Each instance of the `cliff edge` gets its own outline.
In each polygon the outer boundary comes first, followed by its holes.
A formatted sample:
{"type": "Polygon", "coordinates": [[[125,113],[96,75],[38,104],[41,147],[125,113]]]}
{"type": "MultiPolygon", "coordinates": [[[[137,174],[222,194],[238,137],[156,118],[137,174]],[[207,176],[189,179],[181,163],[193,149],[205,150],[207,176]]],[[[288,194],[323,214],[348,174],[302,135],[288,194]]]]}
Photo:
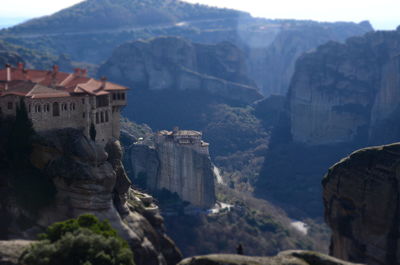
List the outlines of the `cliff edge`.
{"type": "Polygon", "coordinates": [[[400,236],[399,230],[400,202],[399,196],[400,188],[399,184],[400,176],[400,143],[368,148],[357,151],[330,168],[323,181],[323,197],[325,209],[325,219],[332,230],[332,234],[330,251],[333,256],[350,261],[367,263],[371,265],[400,264],[399,240],[400,236]]]}

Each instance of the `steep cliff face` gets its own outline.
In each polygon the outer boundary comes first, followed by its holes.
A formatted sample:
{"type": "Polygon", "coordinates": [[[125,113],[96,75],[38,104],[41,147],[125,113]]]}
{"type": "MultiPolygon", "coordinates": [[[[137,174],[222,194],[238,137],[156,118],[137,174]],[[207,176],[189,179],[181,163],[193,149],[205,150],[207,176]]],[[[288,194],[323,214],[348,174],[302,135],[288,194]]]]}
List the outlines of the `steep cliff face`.
{"type": "Polygon", "coordinates": [[[289,87],[289,84],[295,69],[295,61],[305,52],[307,52],[329,41],[337,41],[341,42],[350,37],[360,35],[372,30],[371,25],[367,22],[362,22],[358,24],[342,23],[310,23],[301,24],[285,29],[281,29],[272,42],[265,49],[263,53],[250,54],[250,74],[256,82],[265,96],[274,95],[286,95],[289,87]]]}
{"type": "MultiPolygon", "coordinates": [[[[174,264],[179,261],[181,256],[174,244],[163,231],[163,221],[156,207],[152,202],[150,197],[139,193],[130,188],[130,182],[121,163],[122,152],[118,141],[108,143],[105,148],[97,145],[83,136],[82,132],[72,129],[66,129],[48,132],[42,135],[34,144],[33,152],[31,156],[32,164],[41,171],[41,178],[50,178],[54,184],[55,196],[46,206],[38,209],[34,215],[24,210],[12,196],[2,201],[0,208],[6,213],[4,217],[13,220],[7,229],[7,237],[33,238],[42,228],[46,227],[54,222],[76,217],[84,213],[91,213],[102,219],[108,219],[112,225],[131,246],[135,254],[136,264],[152,264],[156,265],[167,264],[174,264]]],[[[17,185],[14,189],[20,189],[17,185]]],[[[12,174],[12,170],[7,173],[12,174]]]]}
{"type": "Polygon", "coordinates": [[[394,144],[363,149],[355,152],[332,167],[323,181],[323,194],[325,210],[325,219],[332,230],[331,246],[330,251],[336,257],[355,262],[361,262],[373,265],[394,264],[400,264],[399,240],[400,236],[399,229],[400,203],[399,199],[400,159],[400,144],[394,144]]]}
{"type": "Polygon", "coordinates": [[[362,37],[354,37],[347,40],[345,44],[341,44],[332,42],[319,47],[316,51],[304,55],[298,60],[295,73],[291,82],[288,98],[291,124],[291,132],[294,141],[314,145],[360,141],[366,143],[388,143],[398,140],[400,136],[400,129],[398,125],[398,115],[400,100],[400,76],[399,72],[400,28],[396,31],[390,31],[369,33],[362,37]]]}
{"type": "Polygon", "coordinates": [[[173,193],[177,193],[182,200],[190,202],[192,205],[204,208],[212,207],[215,202],[214,179],[213,168],[208,151],[208,146],[200,146],[204,143],[193,144],[187,143],[181,143],[173,139],[171,135],[165,136],[158,133],[155,136],[156,140],[150,144],[139,143],[133,145],[130,149],[131,165],[134,178],[137,179],[146,178],[143,181],[147,189],[151,191],[157,191],[165,189],[173,193]]]}
{"type": "Polygon", "coordinates": [[[228,43],[222,43],[214,45],[195,44],[181,38],[169,37],[161,37],[145,41],[138,41],[127,43],[116,49],[110,59],[99,68],[99,76],[103,75],[113,80],[132,87],[137,87],[141,89],[156,90],[200,91],[228,99],[248,103],[255,101],[261,97],[254,85],[246,75],[245,60],[239,49],[228,43]]]}

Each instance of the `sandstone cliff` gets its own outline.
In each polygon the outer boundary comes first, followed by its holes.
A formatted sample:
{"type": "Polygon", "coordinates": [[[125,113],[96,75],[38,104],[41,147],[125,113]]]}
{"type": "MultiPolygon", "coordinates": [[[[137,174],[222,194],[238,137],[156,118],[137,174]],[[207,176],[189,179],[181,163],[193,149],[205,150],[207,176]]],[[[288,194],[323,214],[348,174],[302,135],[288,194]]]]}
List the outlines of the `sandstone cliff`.
{"type": "MultiPolygon", "coordinates": [[[[151,191],[157,191],[165,189],[173,193],[177,193],[181,199],[188,202],[197,207],[208,208],[213,206],[215,202],[214,179],[213,167],[211,161],[208,151],[208,144],[199,141],[194,143],[187,143],[186,141],[191,141],[194,139],[184,139],[185,143],[182,143],[175,139],[172,132],[159,132],[154,135],[155,141],[147,143],[141,142],[132,145],[130,149],[130,161],[133,175],[135,179],[145,178],[144,182],[147,189],[151,191]]],[[[179,131],[175,133],[187,132],[189,131],[179,131]]]]}
{"type": "Polygon", "coordinates": [[[332,167],[323,181],[323,194],[325,210],[325,219],[332,230],[332,234],[330,252],[336,257],[355,262],[361,262],[374,265],[400,264],[399,236],[399,211],[400,150],[400,144],[394,144],[363,149],[355,152],[332,167]]]}
{"type": "Polygon", "coordinates": [[[357,142],[377,144],[389,143],[398,140],[400,136],[400,128],[398,124],[400,100],[400,76],[399,72],[400,28],[396,31],[381,31],[369,33],[362,37],[354,37],[347,40],[345,44],[333,42],[321,46],[314,52],[306,54],[299,59],[296,66],[296,70],[291,82],[288,98],[291,133],[294,141],[314,145],[320,145],[324,144],[357,142]]]}
{"type": "Polygon", "coordinates": [[[250,79],[246,76],[245,61],[243,54],[234,45],[227,43],[222,43],[215,45],[196,44],[182,38],[170,37],[161,37],[144,41],[138,41],[126,43],[117,48],[112,55],[99,69],[99,76],[106,76],[112,80],[131,87],[156,91],[164,90],[187,91],[202,91],[218,97],[246,103],[250,103],[261,98],[261,96],[250,79]]]}
{"type": "MultiPolygon", "coordinates": [[[[16,192],[24,188],[28,183],[21,182],[17,185],[7,186],[7,178],[20,178],[21,172],[16,169],[8,169],[2,172],[1,177],[4,191],[0,206],[6,225],[1,228],[3,238],[34,238],[37,233],[54,222],[76,217],[84,213],[91,213],[102,219],[108,219],[111,224],[130,245],[135,253],[136,264],[146,265],[150,264],[159,265],[174,264],[180,260],[181,256],[179,251],[163,230],[163,220],[150,196],[138,192],[130,188],[130,182],[121,163],[122,152],[118,141],[110,142],[104,148],[97,145],[83,136],[82,132],[72,129],[65,129],[47,132],[34,141],[34,148],[31,157],[32,163],[38,170],[36,178],[40,179],[49,178],[53,184],[55,193],[45,206],[32,211],[32,207],[23,207],[30,203],[23,201],[30,198],[29,193],[35,192],[35,186],[25,187],[27,193],[20,196],[15,196],[16,192]]],[[[27,169],[22,171],[28,180],[34,169],[27,169]]]]}

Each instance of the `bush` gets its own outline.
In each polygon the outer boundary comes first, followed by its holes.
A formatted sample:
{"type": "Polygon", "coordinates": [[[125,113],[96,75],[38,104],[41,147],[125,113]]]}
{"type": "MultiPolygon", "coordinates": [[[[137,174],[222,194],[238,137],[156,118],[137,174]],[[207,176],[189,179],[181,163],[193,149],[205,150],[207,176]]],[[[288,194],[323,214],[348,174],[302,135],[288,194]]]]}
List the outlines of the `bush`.
{"type": "Polygon", "coordinates": [[[107,221],[99,221],[94,215],[83,215],[75,219],[73,219],[62,222],[56,223],[48,227],[46,233],[40,235],[40,242],[33,245],[23,253],[20,259],[20,263],[24,265],[106,265],[134,265],[133,254],[126,241],[119,237],[116,232],[107,221]]]}

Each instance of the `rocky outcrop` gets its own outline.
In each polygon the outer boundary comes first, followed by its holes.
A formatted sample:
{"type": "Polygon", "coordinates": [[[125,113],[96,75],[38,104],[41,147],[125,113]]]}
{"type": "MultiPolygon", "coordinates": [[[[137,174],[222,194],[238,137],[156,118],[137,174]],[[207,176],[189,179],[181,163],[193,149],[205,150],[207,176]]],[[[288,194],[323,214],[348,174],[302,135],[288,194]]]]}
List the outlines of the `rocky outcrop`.
{"type": "Polygon", "coordinates": [[[195,91],[203,91],[212,95],[239,102],[250,103],[261,97],[254,84],[247,76],[244,57],[240,50],[233,45],[225,42],[215,45],[196,44],[182,38],[170,37],[161,37],[150,40],[130,42],[122,45],[115,50],[110,58],[99,69],[99,76],[106,76],[110,79],[128,86],[157,91],[162,90],[195,91]]]}
{"type": "Polygon", "coordinates": [[[34,216],[27,214],[16,205],[11,215],[19,213],[17,220],[23,220],[32,219],[29,227],[21,227],[12,229],[16,234],[10,236],[26,238],[32,237],[43,228],[55,222],[73,218],[85,213],[91,213],[102,219],[107,219],[123,238],[127,240],[135,254],[135,264],[157,265],[176,264],[181,258],[181,254],[174,244],[164,232],[163,227],[163,220],[159,213],[157,206],[153,202],[150,196],[140,193],[130,188],[130,182],[121,163],[122,151],[118,141],[110,141],[105,148],[96,144],[85,137],[82,132],[74,129],[64,129],[43,133],[39,139],[35,140],[33,152],[31,156],[32,164],[40,170],[42,178],[49,177],[54,184],[56,193],[54,199],[44,208],[38,209],[34,216]]]}
{"type": "Polygon", "coordinates": [[[400,127],[398,122],[400,106],[400,75],[398,70],[400,63],[399,57],[400,49],[400,28],[396,31],[386,31],[369,33],[362,37],[354,37],[347,40],[345,44],[341,44],[334,42],[321,46],[315,51],[304,55],[298,60],[295,73],[291,82],[288,98],[290,117],[291,133],[294,141],[314,145],[338,143],[347,143],[356,141],[364,143],[381,144],[397,141],[400,136],[400,127]]]}
{"type": "Polygon", "coordinates": [[[399,242],[400,237],[399,228],[400,205],[399,194],[400,188],[399,184],[400,176],[400,143],[363,149],[355,152],[332,167],[323,181],[323,194],[325,210],[325,219],[332,230],[332,234],[330,252],[336,257],[355,262],[361,262],[374,265],[400,264],[399,242]]]}
{"type": "Polygon", "coordinates": [[[165,189],[173,193],[177,193],[182,200],[189,202],[193,205],[198,207],[205,208],[212,207],[215,203],[214,178],[213,168],[208,150],[208,144],[201,141],[199,132],[189,131],[182,131],[170,132],[162,131],[154,135],[155,141],[151,143],[140,142],[133,145],[130,149],[131,165],[134,178],[144,183],[147,189],[151,191],[157,191],[165,189]],[[186,138],[178,139],[176,134],[193,133],[190,137],[197,137],[195,138],[186,138]]]}
{"type": "Polygon", "coordinates": [[[192,257],[183,260],[177,265],[248,265],[355,265],[355,263],[346,262],[326,255],[315,252],[307,251],[285,251],[280,253],[274,257],[253,257],[240,255],[224,254],[216,254],[204,256],[192,257]]]}

